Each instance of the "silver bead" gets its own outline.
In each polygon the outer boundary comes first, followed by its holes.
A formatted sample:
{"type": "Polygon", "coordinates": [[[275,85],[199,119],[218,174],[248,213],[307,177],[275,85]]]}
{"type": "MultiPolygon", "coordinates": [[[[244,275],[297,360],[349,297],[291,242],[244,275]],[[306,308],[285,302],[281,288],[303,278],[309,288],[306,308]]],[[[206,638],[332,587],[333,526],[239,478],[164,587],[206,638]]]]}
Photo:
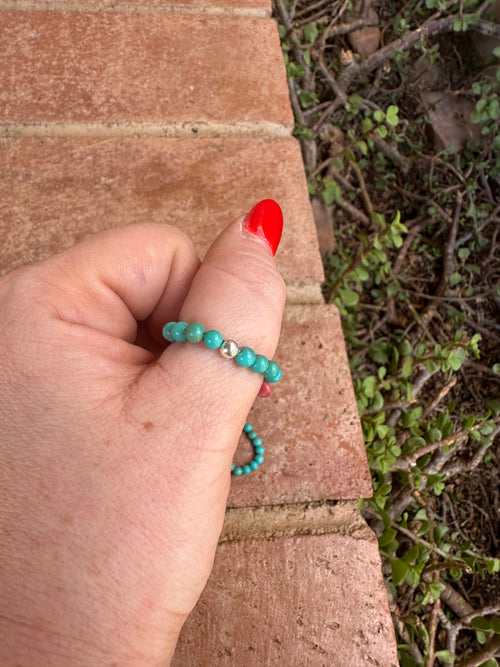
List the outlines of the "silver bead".
{"type": "Polygon", "coordinates": [[[239,351],[239,347],[237,343],[232,340],[224,340],[219,349],[220,352],[223,357],[231,359],[237,355],[239,351]]]}

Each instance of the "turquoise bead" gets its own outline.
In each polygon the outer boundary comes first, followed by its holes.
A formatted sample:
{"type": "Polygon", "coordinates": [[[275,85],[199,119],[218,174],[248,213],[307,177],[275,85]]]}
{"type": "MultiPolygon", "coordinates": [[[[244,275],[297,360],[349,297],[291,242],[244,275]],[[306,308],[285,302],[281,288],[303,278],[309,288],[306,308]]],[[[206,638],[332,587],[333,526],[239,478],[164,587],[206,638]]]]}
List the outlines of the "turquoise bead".
{"type": "Polygon", "coordinates": [[[242,347],[238,353],[235,357],[235,360],[238,365],[242,367],[251,367],[253,363],[254,363],[256,359],[256,355],[254,351],[249,347],[242,347]]]}
{"type": "Polygon", "coordinates": [[[212,349],[218,349],[224,340],[222,334],[215,330],[211,330],[206,332],[204,336],[204,343],[207,348],[212,349]]]}
{"type": "Polygon", "coordinates": [[[177,323],[175,322],[169,322],[163,327],[162,332],[163,337],[168,341],[172,342],[172,340],[170,336],[170,334],[172,327],[177,323]]]}
{"type": "Polygon", "coordinates": [[[269,366],[269,360],[265,356],[258,354],[255,359],[254,363],[252,364],[251,369],[255,372],[260,374],[264,374],[267,370],[269,366]]]}
{"type": "Polygon", "coordinates": [[[271,379],[267,380],[270,384],[278,382],[282,377],[282,373],[281,369],[279,369],[277,374],[271,379]]]}
{"type": "Polygon", "coordinates": [[[269,364],[269,368],[267,370],[264,375],[264,380],[267,382],[271,383],[276,381],[274,378],[281,372],[279,366],[275,361],[271,361],[269,364]]]}
{"type": "Polygon", "coordinates": [[[185,331],[189,323],[180,321],[182,322],[176,322],[170,330],[170,334],[173,341],[180,342],[186,342],[186,336],[185,331]]]}
{"type": "Polygon", "coordinates": [[[187,341],[194,343],[199,343],[203,339],[203,335],[205,332],[205,328],[199,323],[191,323],[186,329],[185,333],[187,341]]]}
{"type": "MultiPolygon", "coordinates": [[[[185,342],[198,343],[202,341],[208,349],[220,349],[224,341],[222,334],[216,330],[205,331],[203,325],[197,322],[189,324],[186,322],[181,321],[166,323],[162,330],[163,337],[170,342],[185,342]]],[[[247,368],[264,376],[264,381],[268,383],[278,382],[283,375],[277,362],[269,361],[264,355],[258,355],[249,347],[238,348],[234,343],[236,349],[234,358],[239,366],[247,368]]],[[[252,425],[246,422],[243,429],[253,446],[254,458],[250,463],[239,467],[235,463],[231,463],[231,473],[236,476],[247,475],[252,471],[257,469],[263,462],[265,449],[262,445],[262,440],[257,434],[252,425]]]]}

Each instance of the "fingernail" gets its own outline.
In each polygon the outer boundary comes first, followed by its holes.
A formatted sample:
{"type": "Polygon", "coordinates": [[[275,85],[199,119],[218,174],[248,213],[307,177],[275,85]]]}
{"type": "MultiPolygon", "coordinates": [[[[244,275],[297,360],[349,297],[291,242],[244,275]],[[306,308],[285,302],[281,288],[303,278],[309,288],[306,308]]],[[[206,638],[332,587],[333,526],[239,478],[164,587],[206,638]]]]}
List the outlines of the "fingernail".
{"type": "Polygon", "coordinates": [[[254,235],[266,241],[270,248],[274,257],[276,252],[281,238],[283,225],[283,215],[280,207],[273,199],[266,199],[261,201],[255,206],[252,209],[245,219],[244,224],[244,229],[254,235]]]}

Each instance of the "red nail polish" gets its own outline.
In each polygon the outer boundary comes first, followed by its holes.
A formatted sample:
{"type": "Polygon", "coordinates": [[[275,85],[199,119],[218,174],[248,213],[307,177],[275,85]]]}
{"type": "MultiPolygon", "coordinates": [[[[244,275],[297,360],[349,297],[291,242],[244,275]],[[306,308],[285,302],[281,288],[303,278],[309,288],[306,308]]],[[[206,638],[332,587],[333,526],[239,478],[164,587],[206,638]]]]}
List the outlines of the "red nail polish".
{"type": "Polygon", "coordinates": [[[273,199],[266,199],[261,201],[255,206],[252,209],[245,219],[244,224],[245,230],[265,240],[268,244],[274,257],[276,252],[281,238],[283,225],[283,215],[280,207],[273,199]]]}

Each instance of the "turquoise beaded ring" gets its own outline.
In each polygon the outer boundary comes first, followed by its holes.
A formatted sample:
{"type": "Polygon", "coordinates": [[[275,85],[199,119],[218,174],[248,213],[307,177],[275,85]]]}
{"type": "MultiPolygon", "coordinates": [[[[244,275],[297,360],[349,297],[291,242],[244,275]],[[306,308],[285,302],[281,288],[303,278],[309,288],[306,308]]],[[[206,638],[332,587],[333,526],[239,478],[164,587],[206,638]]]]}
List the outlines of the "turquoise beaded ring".
{"type": "MultiPolygon", "coordinates": [[[[216,330],[206,331],[201,323],[169,322],[163,328],[162,333],[164,338],[169,342],[179,342],[202,343],[209,349],[218,350],[223,357],[234,360],[240,367],[247,368],[263,376],[263,384],[259,396],[269,396],[270,392],[269,385],[278,382],[283,375],[277,362],[267,359],[264,355],[256,354],[251,347],[241,347],[233,340],[224,338],[221,333],[216,330]]],[[[230,471],[236,476],[246,475],[257,468],[263,461],[264,448],[261,440],[250,424],[246,422],[243,431],[251,442],[254,452],[254,457],[248,465],[237,466],[233,463],[230,471]]]]}

